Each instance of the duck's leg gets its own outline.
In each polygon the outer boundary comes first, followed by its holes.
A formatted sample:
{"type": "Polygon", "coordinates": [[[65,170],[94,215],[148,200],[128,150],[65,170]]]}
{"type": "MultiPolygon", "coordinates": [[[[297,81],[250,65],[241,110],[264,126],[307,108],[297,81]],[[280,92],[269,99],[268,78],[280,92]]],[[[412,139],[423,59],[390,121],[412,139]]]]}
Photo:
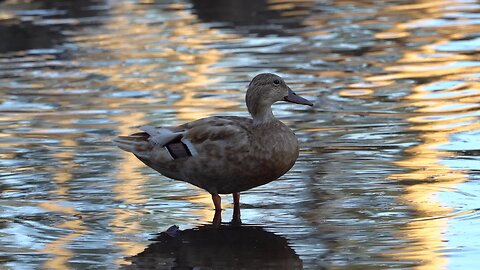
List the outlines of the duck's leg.
{"type": "Polygon", "coordinates": [[[211,197],[212,195],[213,204],[214,202],[215,211],[218,212],[222,210],[221,205],[221,197],[217,194],[212,194],[211,197]]]}
{"type": "Polygon", "coordinates": [[[232,194],[233,196],[234,205],[233,220],[235,222],[241,222],[240,217],[240,193],[238,192],[236,192],[232,194]]]}
{"type": "Polygon", "coordinates": [[[221,210],[222,212],[221,203],[221,197],[217,194],[212,194],[212,198],[215,208],[215,213],[214,217],[213,222],[212,222],[214,226],[219,226],[221,222],[221,210]]]}

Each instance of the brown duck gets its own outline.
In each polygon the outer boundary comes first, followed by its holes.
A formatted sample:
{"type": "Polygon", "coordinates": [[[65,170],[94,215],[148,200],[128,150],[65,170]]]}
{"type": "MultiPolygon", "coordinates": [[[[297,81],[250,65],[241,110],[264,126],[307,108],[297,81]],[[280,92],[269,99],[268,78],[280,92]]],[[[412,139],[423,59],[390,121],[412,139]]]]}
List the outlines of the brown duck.
{"type": "Polygon", "coordinates": [[[248,118],[232,116],[214,116],[192,121],[176,127],[160,127],[146,126],[140,127],[141,132],[116,138],[113,142],[121,149],[132,153],[149,167],[170,178],[190,183],[211,193],[217,216],[221,209],[221,199],[219,194],[228,194],[233,193],[234,203],[234,217],[240,215],[239,196],[240,192],[271,182],[286,173],[294,164],[299,154],[297,137],[287,126],[273,116],[271,105],[278,101],[284,101],[313,106],[311,102],[295,94],[287,85],[282,78],[274,74],[263,73],[254,77],[250,83],[246,95],[246,105],[252,118],[248,118]]]}

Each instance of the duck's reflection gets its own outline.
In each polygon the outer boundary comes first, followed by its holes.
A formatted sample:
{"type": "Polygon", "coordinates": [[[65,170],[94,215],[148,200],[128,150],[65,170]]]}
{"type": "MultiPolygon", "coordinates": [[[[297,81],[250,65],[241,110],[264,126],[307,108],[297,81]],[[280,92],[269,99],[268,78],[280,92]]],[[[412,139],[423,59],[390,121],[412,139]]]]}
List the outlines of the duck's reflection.
{"type": "MultiPolygon", "coordinates": [[[[98,7],[105,5],[103,0],[69,1],[35,0],[37,1],[6,1],[1,8],[0,19],[0,36],[9,42],[0,42],[0,53],[14,52],[24,50],[53,48],[65,39],[64,31],[65,32],[81,25],[74,19],[89,18],[101,18],[106,10],[98,7]],[[54,20],[58,20],[58,25],[52,24],[54,20]],[[50,23],[42,22],[45,19],[50,23]]],[[[97,23],[91,20],[91,24],[97,23]]],[[[0,3],[4,2],[0,0],[0,3]]]]}
{"type": "Polygon", "coordinates": [[[281,1],[257,0],[246,0],[242,1],[230,0],[191,0],[193,12],[203,22],[218,22],[223,23],[222,27],[236,29],[237,31],[244,32],[254,33],[261,36],[272,35],[285,36],[291,33],[285,30],[303,27],[302,22],[306,16],[310,11],[311,1],[303,1],[299,3],[294,2],[284,3],[281,1]]]}
{"type": "Polygon", "coordinates": [[[127,259],[132,263],[123,269],[302,269],[302,262],[299,257],[289,245],[286,238],[264,230],[262,227],[249,225],[223,225],[206,225],[192,229],[181,230],[176,226],[172,226],[164,232],[160,233],[144,251],[127,259]]]}

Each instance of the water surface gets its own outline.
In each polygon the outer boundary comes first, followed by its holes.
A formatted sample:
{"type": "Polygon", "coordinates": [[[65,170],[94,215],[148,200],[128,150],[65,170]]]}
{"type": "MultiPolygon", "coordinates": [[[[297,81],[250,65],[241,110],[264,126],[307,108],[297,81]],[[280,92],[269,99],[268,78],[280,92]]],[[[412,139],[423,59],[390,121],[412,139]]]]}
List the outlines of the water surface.
{"type": "Polygon", "coordinates": [[[0,2],[0,150],[0,264],[8,269],[142,268],[152,268],[140,258],[156,258],[163,268],[190,266],[286,268],[437,269],[475,269],[480,248],[479,182],[480,94],[480,4],[470,0],[440,1],[403,0],[389,1],[281,1],[117,1],[6,1],[0,2]],[[242,227],[227,224],[232,214],[231,196],[223,197],[225,227],[211,231],[213,208],[209,194],[184,183],[172,181],[147,168],[133,156],[114,147],[110,142],[116,135],[132,133],[138,125],[175,125],[213,114],[247,116],[244,101],[245,87],[253,76],[261,72],[274,72],[284,77],[293,90],[315,102],[314,109],[278,103],[273,112],[296,132],[301,143],[301,155],[294,168],[279,180],[242,194],[242,227]],[[175,224],[184,242],[161,237],[175,224]],[[215,241],[224,237],[236,243],[231,250],[215,241]],[[252,246],[265,255],[252,255],[252,246]]]}

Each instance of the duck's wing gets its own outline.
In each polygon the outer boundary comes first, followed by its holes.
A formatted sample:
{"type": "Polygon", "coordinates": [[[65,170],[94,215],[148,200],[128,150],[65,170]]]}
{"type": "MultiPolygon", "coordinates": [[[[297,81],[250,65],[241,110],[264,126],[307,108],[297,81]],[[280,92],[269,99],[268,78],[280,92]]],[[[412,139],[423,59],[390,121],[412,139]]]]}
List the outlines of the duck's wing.
{"type": "Polygon", "coordinates": [[[185,139],[189,140],[192,144],[197,145],[201,144],[205,142],[211,143],[213,142],[226,144],[235,142],[238,143],[247,143],[246,140],[250,136],[249,128],[251,120],[246,118],[238,117],[223,117],[217,116],[215,117],[209,117],[187,123],[178,127],[178,131],[183,131],[185,139]]]}
{"type": "Polygon", "coordinates": [[[144,126],[139,128],[144,132],[135,133],[128,136],[121,136],[113,140],[116,145],[124,151],[131,152],[140,157],[148,159],[152,157],[153,152],[160,148],[165,148],[172,159],[183,158],[196,155],[203,152],[206,145],[213,143],[221,147],[231,145],[239,146],[244,145],[248,145],[249,131],[248,133],[249,119],[238,117],[209,117],[187,123],[177,127],[162,127],[144,126]]]}

